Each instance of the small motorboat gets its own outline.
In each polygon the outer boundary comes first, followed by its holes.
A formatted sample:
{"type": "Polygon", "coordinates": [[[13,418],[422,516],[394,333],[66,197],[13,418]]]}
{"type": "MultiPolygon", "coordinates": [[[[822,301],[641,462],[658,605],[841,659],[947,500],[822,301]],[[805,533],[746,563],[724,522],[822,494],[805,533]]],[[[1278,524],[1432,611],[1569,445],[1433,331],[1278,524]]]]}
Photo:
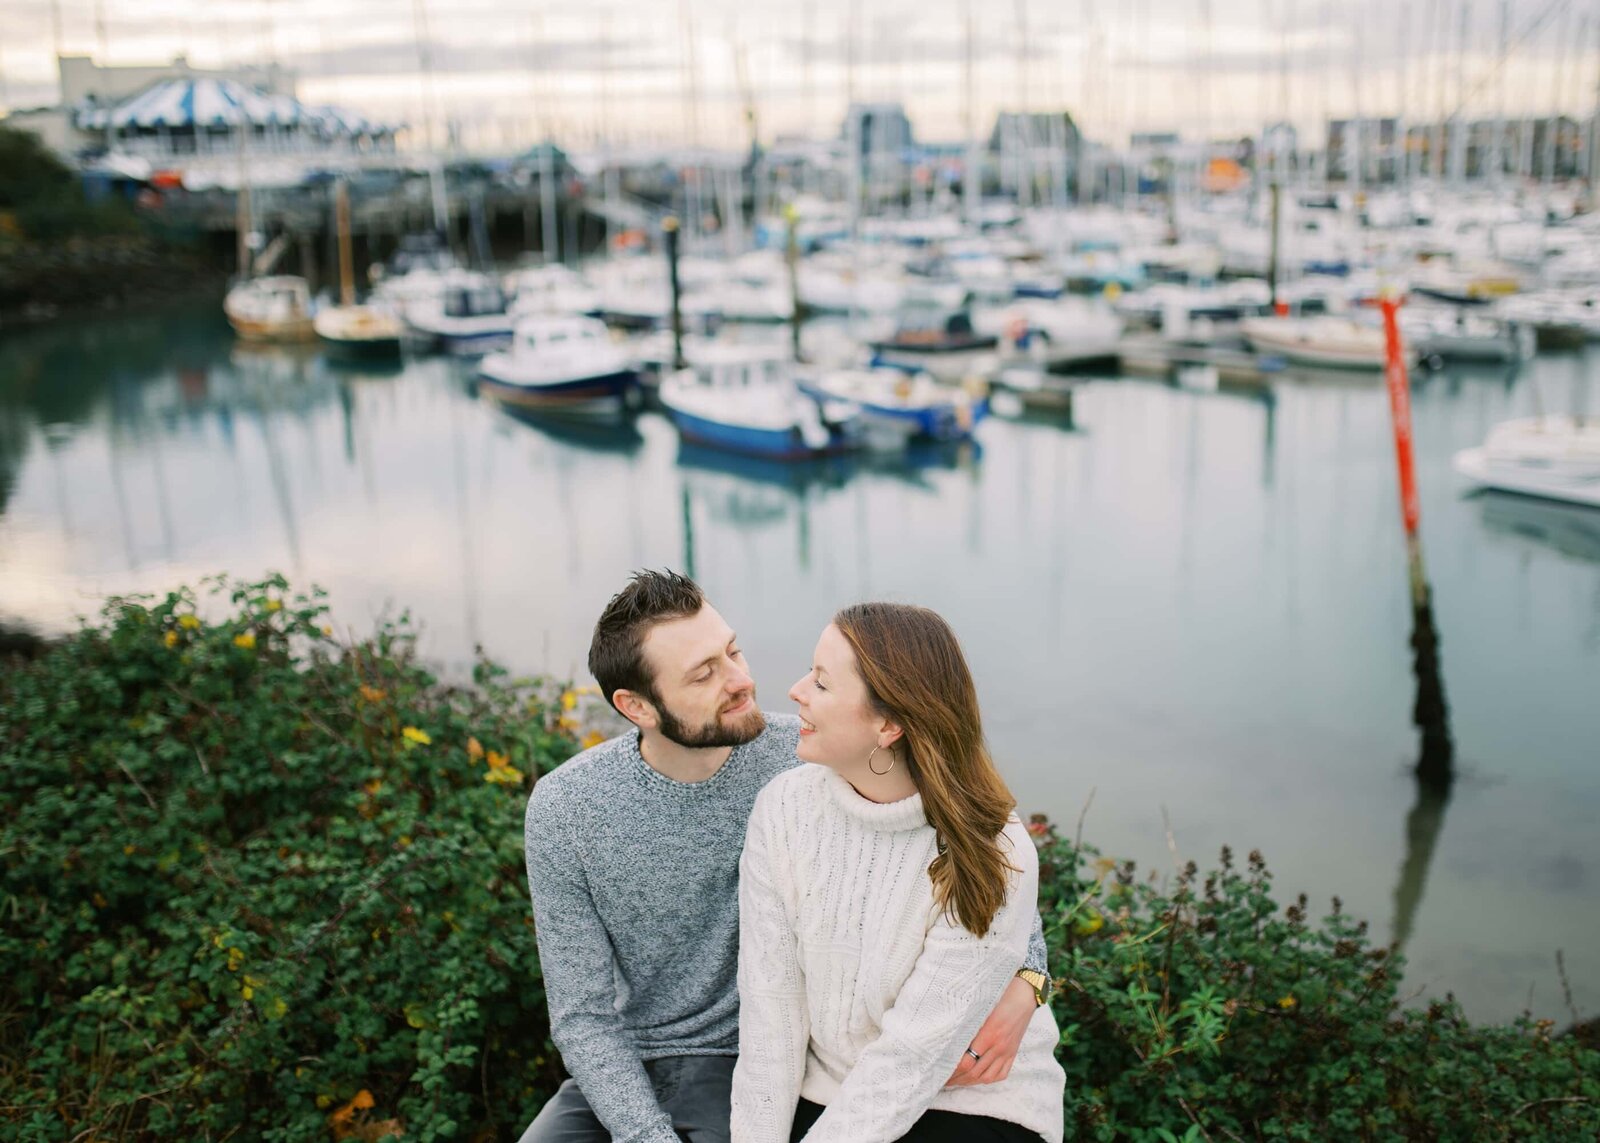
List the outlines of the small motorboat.
{"type": "Polygon", "coordinates": [[[314,336],[312,299],[306,278],[289,275],[274,275],[245,280],[229,289],[224,301],[224,312],[235,333],[244,341],[282,343],[311,341],[314,336]]]}
{"type": "Polygon", "coordinates": [[[796,460],[855,449],[865,441],[859,407],[845,402],[815,400],[801,392],[795,381],[792,364],[769,354],[761,355],[731,350],[707,353],[695,367],[668,373],[661,381],[657,397],[685,442],[771,459],[796,460]]]}
{"type": "Polygon", "coordinates": [[[988,393],[939,384],[930,375],[883,367],[872,369],[833,369],[797,378],[800,391],[820,401],[845,401],[859,406],[865,419],[905,433],[908,438],[941,441],[958,440],[970,437],[975,427],[988,413],[988,393]]]}
{"type": "Polygon", "coordinates": [[[1589,340],[1600,339],[1600,308],[1593,297],[1580,292],[1542,291],[1503,298],[1495,305],[1494,313],[1504,320],[1528,325],[1535,329],[1537,348],[1549,350],[1581,349],[1589,340]]]}
{"type": "Polygon", "coordinates": [[[422,342],[456,356],[480,355],[507,346],[511,341],[516,318],[510,311],[500,285],[490,275],[469,271],[453,271],[446,274],[438,300],[416,302],[406,312],[406,323],[422,342]]]}
{"type": "Polygon", "coordinates": [[[920,314],[911,311],[891,338],[869,342],[873,364],[925,371],[942,381],[957,381],[974,376],[986,376],[997,370],[1000,363],[999,336],[974,330],[970,313],[965,310],[946,311],[931,310],[920,314]]]}
{"type": "Polygon", "coordinates": [[[504,283],[505,292],[513,299],[511,307],[515,314],[529,316],[541,314],[560,315],[588,315],[599,311],[600,294],[575,271],[558,263],[549,265],[531,267],[509,274],[504,283]]]}
{"type": "Polygon", "coordinates": [[[1475,483],[1490,488],[1600,508],[1600,420],[1557,415],[1507,421],[1494,427],[1481,447],[1458,451],[1453,458],[1454,469],[1475,483]]]}
{"type": "MultiPolygon", "coordinates": [[[[1382,371],[1386,361],[1386,338],[1382,328],[1339,316],[1316,316],[1303,318],[1285,317],[1247,318],[1240,323],[1240,332],[1259,354],[1279,356],[1295,364],[1324,368],[1382,371]]],[[[1415,360],[1414,351],[1406,346],[1407,360],[1415,360]]]]}
{"type": "Polygon", "coordinates": [[[640,403],[639,373],[630,365],[626,351],[612,341],[602,321],[588,317],[527,317],[517,324],[510,349],[484,357],[478,368],[480,392],[501,404],[528,410],[541,410],[587,416],[615,415],[640,403]]]}
{"type": "Polygon", "coordinates": [[[1435,306],[1431,307],[1407,307],[1399,313],[1400,326],[1406,341],[1421,358],[1473,362],[1516,362],[1533,356],[1536,349],[1536,334],[1533,326],[1491,316],[1481,309],[1435,306]]]}
{"type": "Polygon", "coordinates": [[[1030,364],[1047,369],[1066,370],[1100,364],[1116,364],[1125,323],[1110,307],[1098,301],[1080,298],[1064,298],[1056,300],[1023,300],[975,316],[979,330],[1002,335],[1007,365],[1030,364]]]}

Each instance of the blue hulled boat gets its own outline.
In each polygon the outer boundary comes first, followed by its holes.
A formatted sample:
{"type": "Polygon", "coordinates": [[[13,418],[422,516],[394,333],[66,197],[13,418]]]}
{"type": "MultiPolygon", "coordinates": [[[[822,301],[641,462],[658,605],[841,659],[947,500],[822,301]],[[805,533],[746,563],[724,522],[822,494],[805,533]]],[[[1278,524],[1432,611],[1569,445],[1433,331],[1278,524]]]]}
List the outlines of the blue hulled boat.
{"type": "Polygon", "coordinates": [[[860,410],[851,404],[809,398],[797,387],[789,363],[779,358],[730,352],[709,354],[694,367],[665,375],[660,382],[659,399],[685,442],[747,455],[792,460],[843,452],[859,447],[863,440],[860,410]]]}
{"type": "Polygon", "coordinates": [[[943,386],[927,374],[891,368],[830,370],[797,379],[801,391],[819,401],[845,401],[859,406],[866,418],[903,430],[911,439],[943,441],[966,439],[988,412],[987,392],[970,391],[965,387],[943,386]]]}

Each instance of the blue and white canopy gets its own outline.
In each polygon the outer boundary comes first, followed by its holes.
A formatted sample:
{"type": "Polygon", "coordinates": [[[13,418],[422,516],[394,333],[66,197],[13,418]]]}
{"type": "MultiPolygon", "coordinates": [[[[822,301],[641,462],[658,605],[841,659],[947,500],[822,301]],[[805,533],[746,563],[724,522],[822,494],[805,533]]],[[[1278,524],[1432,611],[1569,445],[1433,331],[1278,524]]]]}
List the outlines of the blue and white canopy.
{"type": "Polygon", "coordinates": [[[113,107],[89,107],[80,111],[76,120],[81,128],[111,130],[229,128],[247,124],[254,126],[307,127],[329,135],[368,135],[393,131],[359,115],[332,107],[309,108],[290,96],[274,94],[230,80],[211,78],[189,79],[174,78],[157,83],[113,107]]]}

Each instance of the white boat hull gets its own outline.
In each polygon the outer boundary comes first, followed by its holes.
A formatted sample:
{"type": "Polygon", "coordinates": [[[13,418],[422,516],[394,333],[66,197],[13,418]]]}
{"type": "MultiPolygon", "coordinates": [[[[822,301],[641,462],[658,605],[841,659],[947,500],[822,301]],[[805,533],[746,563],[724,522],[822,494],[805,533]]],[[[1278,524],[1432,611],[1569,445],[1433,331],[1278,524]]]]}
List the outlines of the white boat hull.
{"type": "Polygon", "coordinates": [[[1453,457],[1453,465],[1457,472],[1478,484],[1488,488],[1600,508],[1600,469],[1587,475],[1547,471],[1492,463],[1486,449],[1478,447],[1461,450],[1453,457]]]}

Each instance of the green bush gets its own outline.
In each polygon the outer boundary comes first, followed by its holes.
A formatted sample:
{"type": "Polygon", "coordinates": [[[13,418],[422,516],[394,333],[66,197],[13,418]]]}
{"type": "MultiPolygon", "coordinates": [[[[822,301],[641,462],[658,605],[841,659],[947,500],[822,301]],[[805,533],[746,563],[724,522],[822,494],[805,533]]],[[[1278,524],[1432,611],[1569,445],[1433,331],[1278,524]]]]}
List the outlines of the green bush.
{"type": "Polygon", "coordinates": [[[4,232],[15,228],[21,236],[36,243],[57,243],[76,237],[91,239],[134,236],[142,233],[138,218],[130,206],[119,199],[89,203],[76,174],[31,132],[0,126],[0,212],[9,220],[4,232]]]}
{"type": "Polygon", "coordinates": [[[485,664],[471,689],[444,687],[414,662],[406,621],[383,625],[374,640],[345,648],[332,640],[319,599],[288,598],[283,580],[226,589],[234,607],[215,623],[200,619],[188,590],[155,601],[112,600],[102,619],[29,664],[0,674],[0,856],[5,874],[0,949],[0,1135],[13,1139],[254,1139],[276,1141],[375,1138],[402,1125],[406,1139],[515,1136],[559,1079],[534,948],[520,840],[523,808],[531,778],[577,748],[549,687],[513,683],[485,664]]]}
{"type": "Polygon", "coordinates": [[[1525,1018],[1508,1027],[1471,1027],[1452,999],[1419,1010],[1402,1010],[1398,994],[1402,960],[1366,942],[1366,925],[1342,912],[1338,899],[1320,925],[1309,924],[1305,897],[1280,912],[1271,895],[1271,878],[1259,853],[1251,853],[1242,873],[1224,848],[1219,869],[1203,877],[1191,862],[1166,887],[1061,836],[1039,817],[1031,825],[1041,852],[1041,908],[1059,990],[1053,1002],[1064,1035],[1059,1055],[1067,1073],[1068,1138],[1146,1141],[1249,1139],[1574,1140],[1600,1138],[1600,1055],[1571,1038],[1552,1037],[1552,1021],[1525,1018]]]}
{"type": "MultiPolygon", "coordinates": [[[[470,687],[447,687],[418,665],[404,618],[349,646],[333,639],[320,597],[291,597],[281,578],[254,585],[213,585],[223,614],[201,619],[194,592],[108,603],[101,620],[0,676],[0,1138],[21,1140],[336,1139],[514,1139],[559,1080],[532,936],[519,839],[529,782],[576,750],[583,700],[553,684],[513,680],[481,663],[470,687]]],[[[1451,1002],[1406,1012],[1396,997],[1400,965],[1366,943],[1363,926],[1339,912],[1311,925],[1304,900],[1279,911],[1259,857],[1202,878],[1192,865],[1163,887],[1060,837],[1040,820],[1041,894],[1063,1036],[1069,1138],[1147,1141],[1250,1139],[1571,1139],[1600,1137],[1600,1055],[1536,1022],[1474,1029],[1451,1002]]]]}

